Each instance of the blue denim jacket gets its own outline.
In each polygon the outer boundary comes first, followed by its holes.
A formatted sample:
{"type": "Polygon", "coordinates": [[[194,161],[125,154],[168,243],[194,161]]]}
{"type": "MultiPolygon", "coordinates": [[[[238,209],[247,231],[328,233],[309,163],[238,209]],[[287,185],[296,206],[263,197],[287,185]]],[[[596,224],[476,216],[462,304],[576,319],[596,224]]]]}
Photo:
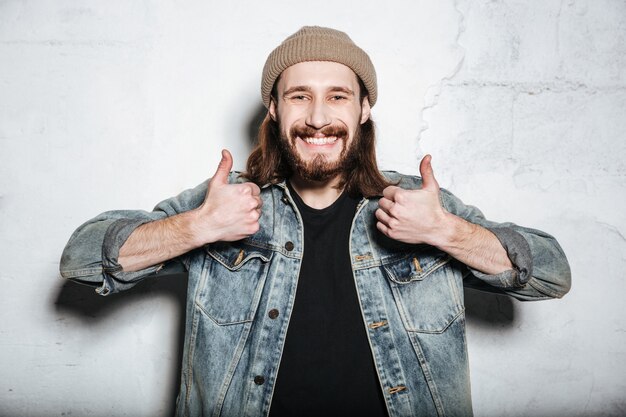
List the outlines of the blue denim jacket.
{"type": "MultiPolygon", "coordinates": [[[[472,415],[465,327],[463,285],[508,294],[520,300],[561,298],[570,289],[570,271],[564,253],[554,238],[546,233],[508,223],[500,224],[486,220],[478,209],[466,205],[442,188],[442,204],[448,211],[491,230],[502,242],[515,268],[494,276],[469,269],[438,249],[425,245],[410,245],[392,240],[377,232],[375,214],[378,198],[363,199],[358,206],[351,229],[350,252],[353,273],[364,323],[389,416],[472,415]]],[[[294,300],[303,250],[303,228],[302,221],[287,187],[283,183],[262,188],[263,207],[259,232],[241,241],[214,243],[190,252],[178,259],[189,271],[185,342],[180,394],[177,403],[177,415],[184,416],[264,416],[268,413],[294,300]],[[279,310],[279,315],[267,315],[271,309],[279,310]]],[[[79,227],[70,239],[62,256],[60,269],[62,277],[97,286],[98,294],[105,295],[128,289],[145,277],[166,274],[173,261],[136,272],[123,272],[117,261],[119,249],[130,234],[140,224],[196,208],[203,202],[207,182],[157,205],[153,212],[133,211],[113,211],[104,213],[79,227]]],[[[421,178],[386,172],[386,176],[404,188],[421,188],[421,178]]],[[[231,182],[242,182],[234,172],[230,177],[231,182]]]]}

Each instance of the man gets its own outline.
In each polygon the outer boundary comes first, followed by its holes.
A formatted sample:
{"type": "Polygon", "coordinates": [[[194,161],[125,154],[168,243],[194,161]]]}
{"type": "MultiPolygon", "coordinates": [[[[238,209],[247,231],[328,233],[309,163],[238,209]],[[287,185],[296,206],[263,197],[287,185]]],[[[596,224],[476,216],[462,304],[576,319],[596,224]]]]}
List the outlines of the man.
{"type": "Polygon", "coordinates": [[[81,226],[72,236],[62,256],[61,275],[67,278],[96,285],[101,296],[130,288],[146,276],[163,275],[176,260],[190,271],[182,379],[177,406],[178,415],[264,416],[345,415],[377,416],[472,415],[465,334],[463,284],[528,300],[562,297],[570,288],[570,270],[559,244],[548,234],[509,223],[497,224],[486,220],[476,208],[467,206],[437,184],[428,155],[420,163],[421,179],[376,169],[374,129],[370,111],[377,99],[376,75],[369,57],[344,33],[329,28],[305,27],[288,38],[269,55],[263,71],[262,98],[268,111],[244,174],[231,173],[232,157],[226,149],[213,179],[157,205],[153,212],[121,211],[106,212],[81,226]]]}

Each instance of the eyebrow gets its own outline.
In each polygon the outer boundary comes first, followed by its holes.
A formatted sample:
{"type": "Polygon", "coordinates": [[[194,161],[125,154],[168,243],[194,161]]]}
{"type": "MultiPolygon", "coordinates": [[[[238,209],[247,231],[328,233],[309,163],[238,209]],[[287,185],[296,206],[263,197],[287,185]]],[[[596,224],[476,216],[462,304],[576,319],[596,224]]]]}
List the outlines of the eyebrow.
{"type": "MultiPolygon", "coordinates": [[[[288,89],[283,93],[283,97],[284,96],[297,92],[312,92],[311,87],[302,85],[304,86],[295,86],[288,89]]],[[[342,92],[351,96],[354,96],[354,91],[348,87],[335,86],[328,88],[328,91],[333,92],[342,92]]]]}

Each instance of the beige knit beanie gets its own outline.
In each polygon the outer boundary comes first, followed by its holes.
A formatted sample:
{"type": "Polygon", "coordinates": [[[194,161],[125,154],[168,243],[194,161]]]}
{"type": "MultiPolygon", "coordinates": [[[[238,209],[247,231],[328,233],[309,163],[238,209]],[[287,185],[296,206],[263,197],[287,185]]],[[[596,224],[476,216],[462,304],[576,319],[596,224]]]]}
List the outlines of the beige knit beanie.
{"type": "Polygon", "coordinates": [[[261,92],[264,105],[269,108],[270,96],[275,82],[282,72],[288,67],[301,62],[312,61],[330,61],[340,63],[352,69],[362,81],[368,92],[370,106],[374,106],[377,99],[377,85],[375,69],[368,55],[352,41],[346,33],[333,29],[315,26],[306,26],[287,38],[275,49],[269,55],[263,69],[261,92]]]}

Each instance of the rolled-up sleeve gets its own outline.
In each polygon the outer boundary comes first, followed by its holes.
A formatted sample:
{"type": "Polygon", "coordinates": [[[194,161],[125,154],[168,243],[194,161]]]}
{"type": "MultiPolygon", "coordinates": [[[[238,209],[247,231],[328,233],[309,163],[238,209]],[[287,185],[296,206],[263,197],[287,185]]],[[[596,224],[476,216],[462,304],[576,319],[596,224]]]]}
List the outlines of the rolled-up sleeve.
{"type": "Polygon", "coordinates": [[[105,212],[81,225],[71,236],[62,254],[60,264],[60,273],[62,277],[80,283],[95,287],[98,294],[103,295],[108,295],[131,288],[144,278],[155,275],[183,271],[182,267],[169,265],[183,259],[175,259],[170,262],[155,265],[139,271],[125,272],[119,263],[118,258],[120,249],[135,229],[143,224],[187,211],[198,207],[202,202],[206,193],[207,181],[194,188],[187,190],[175,197],[159,203],[152,212],[137,210],[121,210],[105,212]]]}
{"type": "Polygon", "coordinates": [[[133,231],[142,224],[155,220],[165,216],[139,211],[110,211],[102,214],[80,226],[74,233],[68,242],[61,257],[60,268],[61,276],[70,280],[95,287],[98,294],[107,295],[128,289],[132,287],[143,278],[159,270],[163,265],[156,265],[136,272],[124,272],[117,260],[120,248],[133,231]]]}
{"type": "Polygon", "coordinates": [[[501,273],[492,275],[486,274],[474,269],[469,268],[473,275],[488,283],[503,287],[522,287],[528,282],[532,275],[533,263],[532,255],[530,247],[528,243],[520,234],[510,227],[484,227],[495,235],[507,253],[508,256],[514,268],[501,273]]]}
{"type": "Polygon", "coordinates": [[[468,267],[469,276],[465,280],[465,286],[483,290],[506,293],[521,300],[535,300],[549,298],[561,298],[571,289],[571,271],[566,257],[561,247],[553,236],[542,231],[521,226],[511,223],[499,223],[487,220],[479,209],[470,205],[466,205],[449,191],[441,189],[442,204],[446,210],[470,222],[484,227],[495,235],[505,250],[514,268],[498,274],[489,275],[468,267]]]}

